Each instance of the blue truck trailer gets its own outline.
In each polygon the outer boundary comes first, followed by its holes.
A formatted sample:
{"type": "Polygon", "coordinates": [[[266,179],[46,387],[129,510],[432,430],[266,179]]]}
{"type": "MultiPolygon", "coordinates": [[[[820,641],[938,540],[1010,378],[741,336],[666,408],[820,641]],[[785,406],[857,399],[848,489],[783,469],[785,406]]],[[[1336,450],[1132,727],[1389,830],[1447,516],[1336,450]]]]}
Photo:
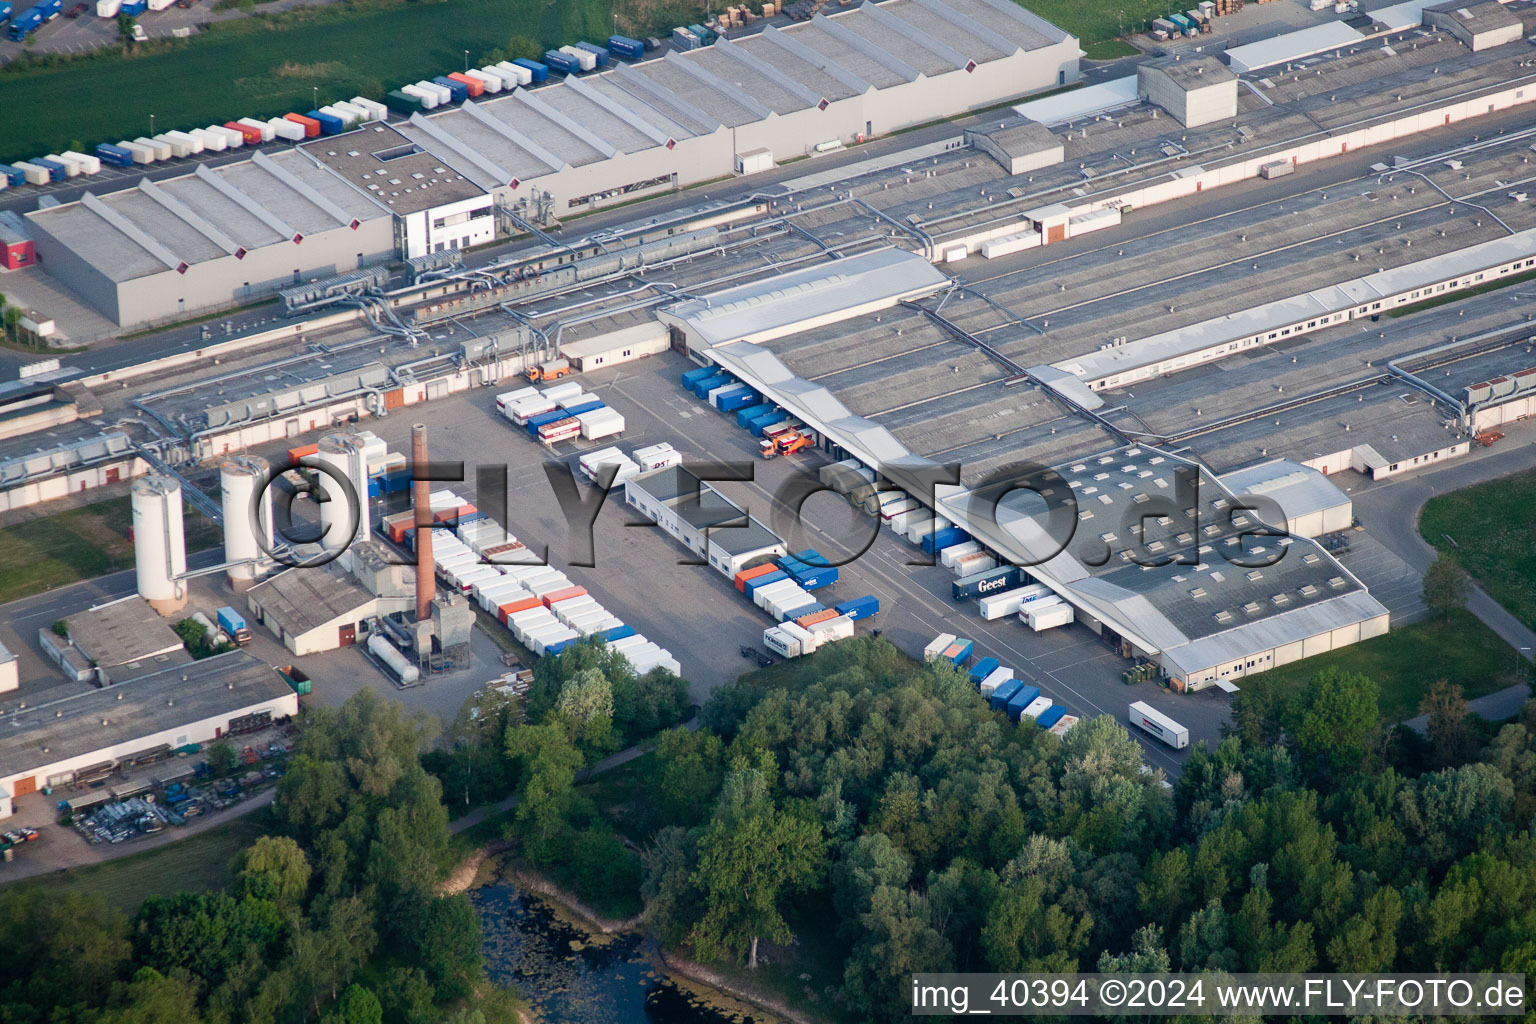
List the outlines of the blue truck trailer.
{"type": "Polygon", "coordinates": [[[834,607],[840,614],[847,615],[850,619],[857,620],[871,617],[878,613],[880,609],[879,599],[871,595],[866,596],[838,603],[834,607]]]}
{"type": "Polygon", "coordinates": [[[777,406],[770,402],[764,402],[760,402],[746,406],[736,411],[736,423],[739,428],[749,429],[753,420],[759,417],[776,414],[777,406]]]}
{"type": "Polygon", "coordinates": [[[964,542],[970,538],[964,530],[954,526],[949,526],[932,532],[923,537],[921,546],[923,551],[928,554],[935,554],[948,548],[964,542]]]}
{"type": "Polygon", "coordinates": [[[525,58],[517,58],[510,62],[531,72],[533,83],[541,83],[547,81],[550,67],[542,63],[525,58]]]}
{"type": "Polygon", "coordinates": [[[1024,686],[1022,681],[1015,679],[1009,679],[990,694],[988,698],[991,709],[995,711],[1005,710],[1010,699],[1024,686]]]}
{"type": "Polygon", "coordinates": [[[544,51],[543,60],[549,69],[567,75],[578,75],[582,69],[578,60],[570,55],[554,49],[544,51]]]}
{"type": "Polygon", "coordinates": [[[103,143],[96,146],[95,153],[102,162],[109,165],[119,167],[131,167],[133,163],[133,156],[129,151],[116,145],[103,143]]]}
{"type": "Polygon", "coordinates": [[[633,38],[620,35],[609,36],[608,43],[609,52],[622,59],[634,61],[642,59],[645,53],[644,43],[633,38]]]}
{"type": "Polygon", "coordinates": [[[579,49],[591,53],[595,56],[597,68],[607,66],[610,62],[610,53],[609,48],[583,41],[579,41],[573,45],[579,49]]]}
{"type": "Polygon", "coordinates": [[[958,602],[1008,590],[1020,585],[1023,580],[1022,571],[1017,566],[1003,566],[993,569],[959,578],[952,582],[952,599],[958,602]]]}
{"type": "Polygon", "coordinates": [[[12,4],[8,2],[0,2],[0,24],[10,20],[13,9],[12,4]]]}
{"type": "Polygon", "coordinates": [[[1048,729],[1059,721],[1065,714],[1065,709],[1058,705],[1054,705],[1042,713],[1035,721],[1036,725],[1043,729],[1048,729]]]}
{"type": "Polygon", "coordinates": [[[700,378],[694,381],[691,387],[693,394],[701,400],[706,399],[710,391],[728,384],[734,379],[731,375],[717,370],[714,376],[700,378]]]}
{"type": "Polygon", "coordinates": [[[446,76],[436,76],[432,82],[450,91],[452,102],[459,103],[469,98],[468,87],[461,82],[446,76]]]}
{"type": "Polygon", "coordinates": [[[715,405],[722,413],[734,413],[740,410],[760,403],[760,396],[748,387],[741,391],[722,394],[717,397],[715,405]]]}
{"type": "Polygon", "coordinates": [[[1015,721],[1019,721],[1023,711],[1041,695],[1039,687],[1032,685],[1023,685],[1008,699],[1005,709],[1010,718],[1015,721]]]}
{"type": "Polygon", "coordinates": [[[340,134],[346,130],[346,122],[342,119],[322,112],[318,110],[312,110],[306,115],[320,124],[322,134],[327,136],[340,134]]]}
{"type": "Polygon", "coordinates": [[[696,367],[683,371],[681,375],[681,382],[683,387],[692,390],[694,383],[705,378],[718,375],[721,371],[719,367],[714,365],[696,367]]]}
{"type": "Polygon", "coordinates": [[[969,678],[973,685],[977,685],[1000,666],[999,659],[989,656],[978,661],[969,672],[969,678]]]}

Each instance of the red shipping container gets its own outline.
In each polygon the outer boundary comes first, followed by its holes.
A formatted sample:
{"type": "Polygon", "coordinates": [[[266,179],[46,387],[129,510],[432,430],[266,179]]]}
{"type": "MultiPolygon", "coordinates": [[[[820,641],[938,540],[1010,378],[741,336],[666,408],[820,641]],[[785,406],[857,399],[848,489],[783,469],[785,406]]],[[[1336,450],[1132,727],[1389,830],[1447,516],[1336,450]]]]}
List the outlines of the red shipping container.
{"type": "Polygon", "coordinates": [[[777,566],[770,562],[737,573],[734,578],[736,590],[744,592],[746,581],[762,575],[766,575],[777,570],[777,566]]]}
{"type": "Polygon", "coordinates": [[[803,616],[794,621],[803,628],[808,628],[817,623],[840,617],[841,613],[831,609],[822,609],[824,610],[803,616]]]}
{"type": "Polygon", "coordinates": [[[485,85],[483,81],[459,72],[453,72],[445,76],[464,85],[471,98],[483,95],[485,85]]]}
{"type": "Polygon", "coordinates": [[[531,595],[499,606],[497,610],[499,620],[504,623],[508,621],[509,617],[514,613],[532,608],[541,606],[542,602],[538,598],[531,595]]]}
{"type": "Polygon", "coordinates": [[[551,592],[543,596],[542,603],[548,608],[559,602],[586,595],[586,588],[579,586],[574,586],[551,592]]]}
{"type": "Polygon", "coordinates": [[[262,133],[257,129],[250,126],[241,124],[235,121],[225,122],[224,127],[240,132],[244,137],[246,144],[251,145],[259,145],[262,141],[262,133]]]}
{"type": "Polygon", "coordinates": [[[296,113],[289,113],[284,115],[285,119],[292,121],[304,127],[306,138],[318,137],[321,129],[319,121],[296,113]]]}
{"type": "Polygon", "coordinates": [[[317,443],[310,444],[289,449],[288,454],[290,462],[297,464],[303,457],[315,455],[318,451],[318,447],[317,443]]]}

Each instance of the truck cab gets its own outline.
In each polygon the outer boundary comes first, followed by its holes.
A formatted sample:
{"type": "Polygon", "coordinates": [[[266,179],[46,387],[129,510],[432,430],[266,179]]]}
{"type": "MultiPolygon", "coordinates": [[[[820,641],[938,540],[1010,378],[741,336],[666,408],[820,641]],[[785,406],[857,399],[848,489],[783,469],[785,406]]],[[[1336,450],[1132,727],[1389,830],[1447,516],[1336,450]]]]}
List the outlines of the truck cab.
{"type": "Polygon", "coordinates": [[[809,437],[797,431],[790,430],[760,442],[760,453],[762,458],[770,458],[794,453],[810,447],[812,443],[809,437]]]}

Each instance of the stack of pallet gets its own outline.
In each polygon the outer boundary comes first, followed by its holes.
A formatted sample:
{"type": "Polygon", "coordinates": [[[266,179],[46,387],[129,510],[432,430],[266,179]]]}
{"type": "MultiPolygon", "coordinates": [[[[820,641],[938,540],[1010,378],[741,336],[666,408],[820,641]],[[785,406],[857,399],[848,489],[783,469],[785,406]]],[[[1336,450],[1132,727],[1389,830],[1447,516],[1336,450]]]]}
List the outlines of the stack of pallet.
{"type": "MultiPolygon", "coordinates": [[[[1240,12],[1243,8],[1244,0],[1214,0],[1215,8],[1214,12],[1215,16],[1224,16],[1240,12]]],[[[1267,2],[1267,0],[1260,0],[1260,2],[1267,2]]]]}

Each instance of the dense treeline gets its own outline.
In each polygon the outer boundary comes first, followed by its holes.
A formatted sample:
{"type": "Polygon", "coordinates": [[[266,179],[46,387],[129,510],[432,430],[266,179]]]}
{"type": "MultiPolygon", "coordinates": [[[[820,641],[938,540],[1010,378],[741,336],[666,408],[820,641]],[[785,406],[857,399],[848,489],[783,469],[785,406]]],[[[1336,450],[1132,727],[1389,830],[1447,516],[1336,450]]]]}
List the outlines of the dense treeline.
{"type": "MultiPolygon", "coordinates": [[[[1468,723],[1458,695],[1443,686],[1431,693],[1429,740],[1384,735],[1370,680],[1325,671],[1291,697],[1256,686],[1238,698],[1233,734],[1214,749],[1198,748],[1173,787],[1145,768],[1139,746],[1113,718],[1085,721],[1061,739],[990,712],[960,672],[914,665],[884,641],[858,639],[718,690],[702,711],[703,729],[664,733],[648,778],[644,892],[648,921],[667,943],[706,960],[752,964],[765,943],[788,943],[789,919],[812,920],[836,930],[845,965],[840,1003],[849,1020],[904,1018],[905,977],[915,971],[1151,969],[1264,971],[1501,970],[1536,974],[1536,743],[1533,714],[1483,735],[1468,723]]],[[[508,733],[528,751],[520,823],[529,842],[563,842],[573,757],[569,737],[538,727],[508,733]]]]}
{"type": "Polygon", "coordinates": [[[26,886],[0,890],[0,925],[8,938],[0,966],[0,1019],[13,1024],[275,1024],[316,1020],[329,1024],[493,1024],[514,1019],[510,996],[485,986],[477,916],[464,896],[441,897],[436,892],[453,856],[439,782],[421,767],[421,750],[430,734],[424,722],[405,718],[398,705],[363,691],[341,708],[310,711],[273,807],[278,834],[263,837],[241,854],[236,885],[228,892],[187,892],[148,898],[130,921],[98,900],[26,886]]]}

